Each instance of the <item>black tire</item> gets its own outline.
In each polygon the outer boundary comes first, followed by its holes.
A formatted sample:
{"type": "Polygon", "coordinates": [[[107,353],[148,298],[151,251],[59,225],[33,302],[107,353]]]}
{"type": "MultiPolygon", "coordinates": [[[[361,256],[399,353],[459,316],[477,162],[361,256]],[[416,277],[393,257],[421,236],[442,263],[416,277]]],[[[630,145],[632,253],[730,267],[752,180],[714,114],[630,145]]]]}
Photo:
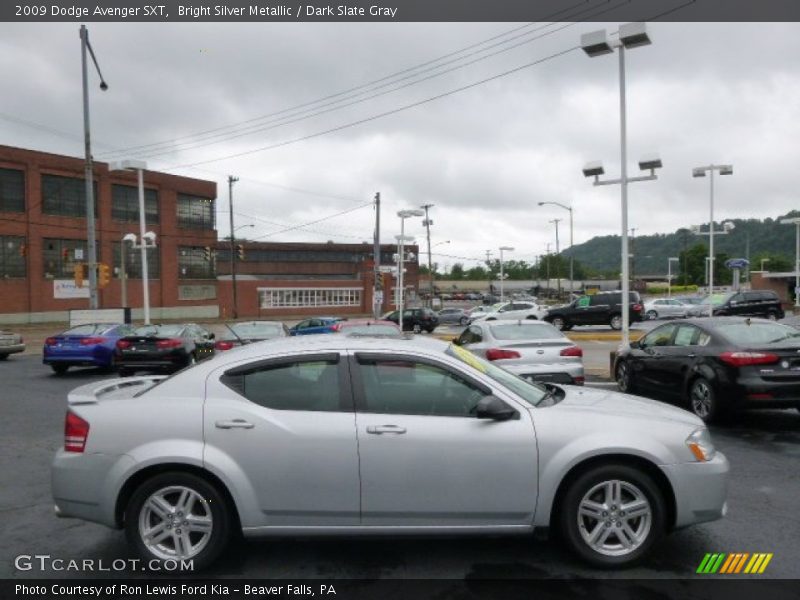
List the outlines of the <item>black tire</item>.
{"type": "Polygon", "coordinates": [[[622,316],[619,314],[614,314],[610,316],[609,323],[610,327],[614,330],[620,330],[622,327],[622,316]]]}
{"type": "Polygon", "coordinates": [[[712,383],[703,377],[696,377],[690,384],[688,388],[686,401],[688,410],[693,413],[707,423],[712,423],[719,420],[724,414],[717,392],[712,383]]]}
{"type": "Polygon", "coordinates": [[[0,361],[8,360],[9,354],[0,354],[0,361]]]}
{"type": "Polygon", "coordinates": [[[649,320],[654,320],[658,319],[658,315],[657,311],[653,310],[651,310],[646,313],[646,319],[649,320]]]}
{"type": "Polygon", "coordinates": [[[615,380],[621,392],[630,394],[635,393],[636,387],[633,373],[629,363],[624,360],[618,360],[615,370],[615,380]]]}
{"type": "Polygon", "coordinates": [[[569,326],[564,318],[559,316],[555,316],[549,321],[553,326],[560,331],[568,330],[569,326]]]}
{"type": "Polygon", "coordinates": [[[766,316],[766,318],[773,321],[777,321],[778,319],[778,315],[776,311],[769,311],[766,316]]]}
{"type": "Polygon", "coordinates": [[[467,316],[463,317],[459,320],[459,324],[462,326],[466,326],[468,325],[470,320],[469,317],[465,317],[467,316]]]}
{"type": "Polygon", "coordinates": [[[415,323],[414,325],[413,323],[412,332],[415,334],[420,334],[422,331],[421,325],[417,323],[415,323]]]}
{"type": "Polygon", "coordinates": [[[118,372],[119,377],[129,377],[133,375],[134,371],[131,370],[126,368],[120,368],[119,367],[118,372]]]}
{"type": "Polygon", "coordinates": [[[529,316],[525,318],[528,320],[538,320],[536,316],[534,315],[529,315],[529,316]]]}
{"type": "Polygon", "coordinates": [[[662,494],[654,480],[646,473],[637,468],[622,464],[608,464],[595,467],[579,475],[570,483],[563,497],[558,516],[559,529],[563,540],[572,551],[585,561],[597,567],[610,568],[622,568],[632,566],[642,559],[663,536],[666,530],[666,505],[662,494]],[[626,515],[620,508],[636,501],[644,503],[648,513],[637,516],[626,515]],[[618,500],[598,502],[604,496],[605,482],[615,489],[613,482],[620,482],[618,500]],[[598,512],[596,519],[579,510],[583,500],[594,502],[602,512],[598,512]],[[598,533],[601,538],[605,535],[605,541],[598,540],[599,549],[593,546],[583,536],[591,537],[595,527],[599,527],[598,533]],[[627,539],[632,547],[625,549],[622,539],[627,539]]]}
{"type": "Polygon", "coordinates": [[[193,571],[199,571],[211,565],[224,549],[231,537],[231,531],[234,520],[230,508],[221,492],[213,485],[201,477],[192,474],[180,472],[168,472],[153,476],[140,485],[132,495],[125,509],[125,531],[128,541],[145,561],[155,560],[162,562],[171,558],[168,553],[170,544],[175,551],[175,537],[188,522],[179,520],[193,515],[199,520],[205,518],[210,519],[210,534],[203,538],[206,534],[197,531],[181,532],[200,547],[195,554],[183,558],[193,561],[193,571]],[[154,549],[147,545],[143,539],[142,529],[159,520],[169,522],[175,527],[167,535],[166,543],[154,549]],[[172,505],[173,510],[163,519],[154,511],[148,509],[145,505],[151,495],[164,491],[163,499],[170,505],[172,499],[176,500],[176,504],[172,505]],[[192,515],[184,515],[178,511],[177,500],[184,489],[189,490],[196,496],[192,508],[192,515]]]}
{"type": "Polygon", "coordinates": [[[51,367],[55,374],[59,376],[63,375],[68,371],[69,367],[69,365],[59,364],[51,364],[51,367]]]}

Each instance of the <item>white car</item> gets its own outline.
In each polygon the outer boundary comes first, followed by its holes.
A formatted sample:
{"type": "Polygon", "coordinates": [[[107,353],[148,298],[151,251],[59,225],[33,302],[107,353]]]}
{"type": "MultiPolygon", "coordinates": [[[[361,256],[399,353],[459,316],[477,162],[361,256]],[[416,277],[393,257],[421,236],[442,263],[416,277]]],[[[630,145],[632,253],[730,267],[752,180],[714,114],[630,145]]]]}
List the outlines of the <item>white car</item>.
{"type": "Polygon", "coordinates": [[[494,311],[488,312],[473,318],[472,322],[480,320],[508,320],[531,319],[542,320],[547,313],[547,308],[531,301],[516,301],[507,302],[496,307],[494,311]]]}
{"type": "Polygon", "coordinates": [[[662,318],[685,318],[689,316],[691,307],[676,299],[664,298],[652,299],[644,303],[644,315],[646,319],[650,320],[662,318]]]}

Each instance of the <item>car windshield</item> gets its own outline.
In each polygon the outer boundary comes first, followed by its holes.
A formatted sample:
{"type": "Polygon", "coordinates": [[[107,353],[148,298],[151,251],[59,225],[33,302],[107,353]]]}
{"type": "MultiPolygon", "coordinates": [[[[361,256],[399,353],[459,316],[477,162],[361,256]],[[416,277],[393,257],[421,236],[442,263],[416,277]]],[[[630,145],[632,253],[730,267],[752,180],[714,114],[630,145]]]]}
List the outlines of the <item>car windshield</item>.
{"type": "Polygon", "coordinates": [[[735,294],[732,293],[717,293],[710,296],[708,295],[704,296],[700,304],[709,305],[709,299],[710,297],[714,305],[722,305],[730,298],[735,294]]]}
{"type": "Polygon", "coordinates": [[[169,325],[148,325],[137,328],[134,333],[135,335],[144,336],[179,336],[185,328],[185,325],[174,324],[169,325]]]}
{"type": "Polygon", "coordinates": [[[548,390],[543,386],[537,383],[528,381],[503,369],[496,366],[491,363],[460,347],[450,343],[445,353],[478,370],[514,393],[532,406],[537,406],[548,394],[548,390]]]}
{"type": "Polygon", "coordinates": [[[714,327],[722,336],[738,346],[751,347],[756,345],[777,343],[789,340],[796,341],[800,336],[800,331],[792,327],[778,323],[757,321],[745,321],[733,323],[719,323],[714,327]]]}
{"type": "Polygon", "coordinates": [[[280,336],[282,331],[282,327],[280,323],[258,322],[252,322],[248,323],[237,323],[226,325],[237,337],[248,339],[255,338],[266,339],[280,336]]]}
{"type": "Polygon", "coordinates": [[[494,338],[500,340],[531,340],[554,339],[561,339],[565,337],[561,332],[548,323],[529,323],[499,324],[490,326],[490,330],[494,338]]]}

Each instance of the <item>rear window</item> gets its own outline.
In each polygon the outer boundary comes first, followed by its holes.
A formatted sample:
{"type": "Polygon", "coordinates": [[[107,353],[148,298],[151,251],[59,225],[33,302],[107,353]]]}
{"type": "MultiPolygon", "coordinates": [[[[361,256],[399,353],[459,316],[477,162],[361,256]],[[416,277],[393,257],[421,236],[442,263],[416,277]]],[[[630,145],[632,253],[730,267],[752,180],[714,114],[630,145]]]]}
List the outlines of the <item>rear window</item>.
{"type": "Polygon", "coordinates": [[[503,324],[493,325],[489,328],[494,338],[500,340],[532,340],[555,339],[563,339],[565,336],[553,326],[547,323],[525,323],[521,324],[503,324]]]}
{"type": "Polygon", "coordinates": [[[282,325],[277,323],[237,323],[227,326],[238,336],[244,338],[257,337],[261,338],[266,337],[277,337],[281,335],[282,329],[282,325]]]}
{"type": "Polygon", "coordinates": [[[135,335],[146,336],[154,335],[159,336],[179,336],[186,327],[183,325],[150,325],[137,328],[134,333],[135,335]]]}
{"type": "Polygon", "coordinates": [[[62,335],[92,335],[99,334],[108,330],[113,327],[106,324],[85,324],[83,325],[79,325],[65,331],[62,335]]]}
{"type": "Polygon", "coordinates": [[[769,322],[752,321],[748,324],[747,322],[718,324],[715,328],[723,337],[737,345],[748,347],[781,342],[785,340],[795,340],[800,337],[800,331],[790,326],[769,322]]]}

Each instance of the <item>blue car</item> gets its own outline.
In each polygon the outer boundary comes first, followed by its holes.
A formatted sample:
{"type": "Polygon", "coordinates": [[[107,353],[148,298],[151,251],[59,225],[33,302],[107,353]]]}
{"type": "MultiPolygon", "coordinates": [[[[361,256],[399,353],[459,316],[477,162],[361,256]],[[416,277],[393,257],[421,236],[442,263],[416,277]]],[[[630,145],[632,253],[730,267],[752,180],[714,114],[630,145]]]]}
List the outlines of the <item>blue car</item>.
{"type": "Polygon", "coordinates": [[[336,317],[317,317],[304,320],[291,327],[289,330],[291,336],[301,335],[334,333],[340,329],[339,323],[343,319],[336,317]]]}
{"type": "Polygon", "coordinates": [[[43,350],[43,364],[50,366],[57,375],[63,375],[71,366],[83,366],[98,367],[104,369],[111,369],[117,340],[133,333],[133,328],[129,325],[113,323],[101,323],[78,325],[58,335],[46,338],[43,350]]]}

